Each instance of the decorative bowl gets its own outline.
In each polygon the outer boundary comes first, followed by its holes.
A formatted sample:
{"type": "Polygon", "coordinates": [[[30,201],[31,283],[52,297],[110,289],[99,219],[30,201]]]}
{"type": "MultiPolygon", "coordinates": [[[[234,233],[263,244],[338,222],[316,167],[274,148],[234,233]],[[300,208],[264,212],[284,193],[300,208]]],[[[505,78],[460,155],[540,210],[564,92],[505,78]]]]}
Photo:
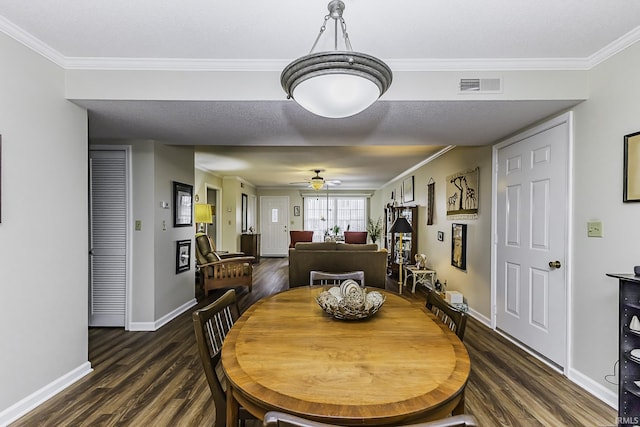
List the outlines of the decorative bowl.
{"type": "Polygon", "coordinates": [[[366,290],[360,287],[358,283],[350,279],[344,281],[338,286],[332,287],[322,292],[316,297],[316,301],[323,310],[334,318],[342,320],[358,320],[368,318],[372,316],[378,311],[385,301],[384,295],[377,291],[366,292],[366,290]]]}

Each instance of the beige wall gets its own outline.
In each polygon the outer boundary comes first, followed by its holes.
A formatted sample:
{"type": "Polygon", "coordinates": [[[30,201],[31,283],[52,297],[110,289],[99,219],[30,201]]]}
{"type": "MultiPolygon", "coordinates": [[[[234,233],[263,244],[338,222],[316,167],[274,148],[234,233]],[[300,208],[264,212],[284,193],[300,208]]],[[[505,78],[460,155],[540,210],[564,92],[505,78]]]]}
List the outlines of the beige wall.
{"type": "Polygon", "coordinates": [[[595,381],[613,392],[618,389],[604,377],[616,373],[618,325],[618,280],[606,277],[605,273],[632,273],[634,265],[640,265],[640,203],[622,203],[623,135],[640,131],[640,87],[635,83],[640,65],[640,42],[632,46],[591,71],[591,98],[575,108],[575,136],[573,177],[574,183],[573,225],[573,311],[572,364],[576,372],[595,381]],[[587,238],[586,233],[586,221],[602,220],[604,237],[600,238],[587,238]]]}
{"type": "Polygon", "coordinates": [[[442,282],[447,281],[447,289],[462,292],[466,301],[476,316],[480,316],[486,320],[490,319],[491,299],[491,238],[491,147],[458,147],[436,158],[417,170],[391,183],[376,193],[376,211],[370,215],[375,218],[379,215],[384,218],[383,207],[390,199],[391,190],[399,194],[403,178],[414,175],[414,201],[407,205],[418,205],[418,253],[427,254],[428,265],[437,271],[437,277],[442,282]],[[475,168],[479,166],[479,215],[477,220],[448,220],[446,216],[446,177],[457,172],[475,168]],[[451,247],[451,224],[454,222],[467,224],[467,270],[463,271],[452,266],[450,261],[451,247]],[[426,225],[427,185],[432,178],[435,183],[435,205],[433,225],[426,225]],[[442,243],[437,240],[437,231],[444,231],[445,239],[442,243]]]}
{"type": "Polygon", "coordinates": [[[61,387],[62,377],[77,378],[91,369],[87,359],[88,333],[87,303],[88,299],[88,194],[88,175],[87,112],[64,99],[65,75],[62,69],[8,37],[0,33],[0,133],[2,140],[1,155],[0,292],[0,336],[3,344],[0,353],[0,425],[15,414],[11,406],[35,393],[42,399],[44,392],[61,387]]]}

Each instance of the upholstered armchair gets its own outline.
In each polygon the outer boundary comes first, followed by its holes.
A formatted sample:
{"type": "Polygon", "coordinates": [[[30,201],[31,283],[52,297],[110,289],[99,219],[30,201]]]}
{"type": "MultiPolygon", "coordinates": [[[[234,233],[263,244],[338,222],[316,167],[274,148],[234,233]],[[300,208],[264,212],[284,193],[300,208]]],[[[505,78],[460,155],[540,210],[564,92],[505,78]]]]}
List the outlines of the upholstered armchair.
{"type": "Polygon", "coordinates": [[[368,231],[344,231],[344,243],[361,244],[367,244],[367,239],[368,231]]]}
{"type": "Polygon", "coordinates": [[[247,286],[250,292],[252,291],[252,277],[254,256],[243,256],[243,253],[220,254],[215,251],[215,247],[209,236],[203,234],[196,236],[196,264],[200,271],[200,281],[206,297],[210,289],[233,288],[241,286],[247,286]]]}

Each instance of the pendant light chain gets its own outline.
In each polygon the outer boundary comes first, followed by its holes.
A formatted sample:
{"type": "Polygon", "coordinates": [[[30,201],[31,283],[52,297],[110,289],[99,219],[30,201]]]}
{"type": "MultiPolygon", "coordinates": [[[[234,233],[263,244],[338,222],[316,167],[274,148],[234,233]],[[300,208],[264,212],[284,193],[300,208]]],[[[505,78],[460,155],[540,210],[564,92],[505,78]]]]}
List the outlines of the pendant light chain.
{"type": "Polygon", "coordinates": [[[353,51],[347,31],[346,22],[342,16],[339,16],[334,18],[331,14],[327,14],[324,18],[323,24],[321,26],[318,34],[309,52],[309,55],[313,53],[321,37],[326,29],[327,21],[332,18],[334,19],[335,28],[334,33],[334,50],[338,51],[338,21],[340,21],[340,28],[342,32],[342,36],[344,40],[346,51],[353,51]]]}

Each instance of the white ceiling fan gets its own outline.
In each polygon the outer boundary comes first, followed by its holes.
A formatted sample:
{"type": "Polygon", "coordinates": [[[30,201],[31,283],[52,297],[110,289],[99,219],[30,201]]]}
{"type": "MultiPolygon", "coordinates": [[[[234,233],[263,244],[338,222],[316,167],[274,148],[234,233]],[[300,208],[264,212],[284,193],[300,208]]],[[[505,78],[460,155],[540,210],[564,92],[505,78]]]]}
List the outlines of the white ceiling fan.
{"type": "Polygon", "coordinates": [[[313,171],[316,175],[302,182],[293,182],[290,184],[309,184],[307,185],[315,190],[321,190],[325,185],[330,186],[342,184],[340,180],[326,180],[318,174],[325,171],[324,169],[315,169],[311,171],[313,171]]]}

